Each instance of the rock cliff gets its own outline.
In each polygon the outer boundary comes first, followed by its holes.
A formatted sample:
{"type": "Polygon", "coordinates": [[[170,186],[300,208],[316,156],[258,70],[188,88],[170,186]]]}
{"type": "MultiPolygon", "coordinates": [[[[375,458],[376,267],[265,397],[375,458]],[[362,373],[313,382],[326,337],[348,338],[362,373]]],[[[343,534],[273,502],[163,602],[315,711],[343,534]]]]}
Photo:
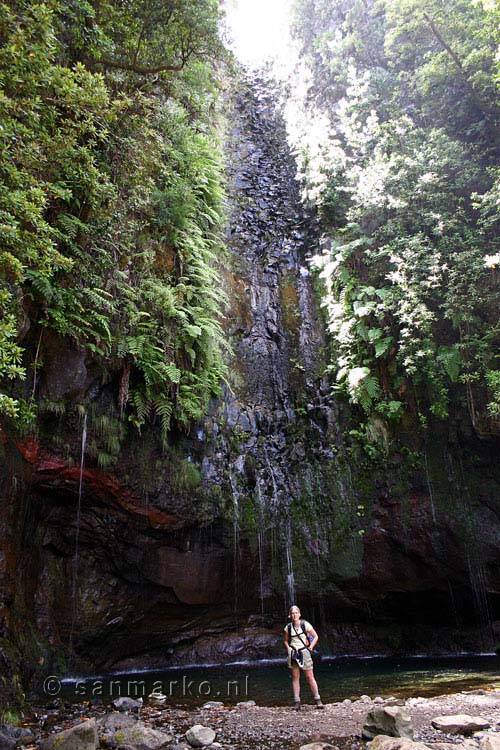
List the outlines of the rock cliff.
{"type": "Polygon", "coordinates": [[[376,457],[356,443],[355,416],[336,403],[324,372],[325,331],[307,258],[315,252],[316,222],[302,205],[276,88],[255,75],[241,79],[231,96],[226,148],[229,192],[227,241],[229,257],[221,260],[228,303],[225,325],[232,348],[229,378],[218,401],[212,403],[205,420],[188,434],[172,432],[169,448],[163,451],[152,429],[140,435],[126,433],[118,411],[116,382],[99,374],[83,354],[55,336],[46,349],[39,394],[41,414],[38,434],[22,437],[1,432],[2,481],[0,582],[3,667],[9,689],[58,664],[61,669],[101,669],[221,660],[281,653],[280,632],[290,602],[298,601],[323,634],[324,648],[348,654],[492,647],[492,621],[500,617],[500,476],[497,441],[478,441],[458,410],[449,425],[424,437],[410,421],[392,443],[381,424],[372,424],[391,449],[376,457]],[[111,445],[118,457],[114,467],[104,467],[98,455],[111,445]]]}

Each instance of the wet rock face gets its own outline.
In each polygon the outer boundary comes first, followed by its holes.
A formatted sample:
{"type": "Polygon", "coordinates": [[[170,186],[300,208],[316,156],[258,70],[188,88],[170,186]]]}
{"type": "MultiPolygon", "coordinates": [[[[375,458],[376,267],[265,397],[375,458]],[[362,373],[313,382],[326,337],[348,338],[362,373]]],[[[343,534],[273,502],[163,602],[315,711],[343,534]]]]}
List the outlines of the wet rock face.
{"type": "MultiPolygon", "coordinates": [[[[82,667],[152,666],[282,655],[281,633],[288,605],[297,598],[322,635],[324,652],[350,653],[477,648],[477,639],[454,641],[455,635],[436,636],[438,623],[461,631],[488,619],[488,595],[500,592],[500,485],[496,447],[467,443],[449,448],[446,435],[437,435],[425,454],[427,471],[412,469],[396,454],[379,466],[346,444],[342,427],[348,415],[341,415],[324,374],[324,330],[307,259],[315,250],[315,222],[302,205],[275,88],[255,75],[240,80],[228,103],[231,125],[227,138],[229,196],[227,238],[231,259],[222,273],[228,299],[226,330],[233,347],[229,383],[204,420],[187,435],[172,435],[172,444],[162,453],[152,430],[123,439],[116,466],[99,469],[98,440],[115,439],[120,430],[118,409],[109,384],[103,384],[81,353],[57,342],[48,350],[40,387],[50,400],[85,401],[88,417],[85,446],[82,419],[73,412],[46,415],[39,436],[21,439],[3,434],[0,479],[6,503],[0,506],[0,534],[5,543],[0,555],[1,625],[7,637],[29,619],[45,645],[42,655],[37,639],[24,663],[47,666],[53,652],[72,644],[82,667]],[[108,417],[105,437],[101,415],[108,417]],[[476,486],[469,477],[481,476],[476,486]]],[[[15,651],[0,651],[6,675],[18,657],[15,651]]],[[[414,435],[408,435],[408,454],[419,447],[414,435]]]]}
{"type": "MultiPolygon", "coordinates": [[[[275,106],[276,92],[260,79],[244,80],[231,101],[232,124],[227,143],[230,203],[227,239],[232,258],[224,272],[229,302],[227,330],[234,352],[231,382],[204,422],[163,456],[148,434],[123,447],[117,466],[110,470],[98,469],[92,449],[98,424],[91,411],[85,431],[81,420],[47,416],[45,436],[15,444],[14,450],[29,472],[28,522],[23,531],[24,558],[35,557],[28,601],[39,633],[55,646],[71,642],[79,656],[90,663],[108,666],[149,655],[153,661],[230,658],[237,654],[260,656],[282,650],[274,618],[281,624],[283,606],[295,596],[290,503],[301,494],[302,470],[298,462],[309,454],[315,466],[328,454],[334,421],[322,372],[320,349],[324,344],[321,321],[305,259],[314,237],[313,226],[300,204],[293,160],[287,145],[284,123],[275,106]],[[255,611],[261,614],[253,629],[241,630],[255,611]],[[218,634],[236,629],[240,636],[220,638],[218,634]],[[54,435],[72,457],[71,461],[57,445],[54,435]]],[[[105,386],[100,388],[91,377],[92,367],[77,351],[65,351],[58,341],[48,353],[42,383],[44,396],[53,402],[91,399],[97,409],[116,410],[105,386]]]]}
{"type": "Polygon", "coordinates": [[[318,356],[323,340],[316,303],[311,292],[310,279],[304,281],[306,251],[312,236],[312,224],[300,203],[294,165],[287,143],[284,122],[275,109],[276,93],[262,81],[254,79],[241,82],[232,104],[232,124],[227,147],[231,157],[228,167],[231,190],[231,208],[227,241],[232,253],[230,274],[239,281],[239,288],[228,288],[232,301],[229,324],[234,337],[241,382],[235,384],[239,403],[232,411],[241,413],[250,407],[269,420],[271,430],[280,428],[279,421],[294,420],[293,410],[307,381],[314,399],[318,385],[313,372],[320,372],[318,356]]]}

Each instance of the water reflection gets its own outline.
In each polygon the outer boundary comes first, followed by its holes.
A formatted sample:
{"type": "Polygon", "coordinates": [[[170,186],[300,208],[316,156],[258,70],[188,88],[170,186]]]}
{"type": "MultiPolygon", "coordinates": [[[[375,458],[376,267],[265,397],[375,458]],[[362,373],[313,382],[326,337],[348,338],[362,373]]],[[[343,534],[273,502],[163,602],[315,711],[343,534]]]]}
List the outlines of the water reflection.
{"type": "MultiPolygon", "coordinates": [[[[136,672],[117,675],[71,678],[62,681],[61,697],[69,701],[79,701],[98,697],[107,702],[121,696],[146,697],[153,691],[164,693],[170,706],[198,706],[211,699],[229,704],[252,699],[262,705],[280,705],[290,703],[290,675],[283,662],[272,662],[206,667],[180,668],[154,672],[136,672]]],[[[359,698],[362,694],[403,697],[428,697],[470,689],[500,685],[500,659],[496,656],[393,659],[380,657],[365,659],[340,658],[324,661],[315,668],[324,701],[336,701],[359,698]]]]}

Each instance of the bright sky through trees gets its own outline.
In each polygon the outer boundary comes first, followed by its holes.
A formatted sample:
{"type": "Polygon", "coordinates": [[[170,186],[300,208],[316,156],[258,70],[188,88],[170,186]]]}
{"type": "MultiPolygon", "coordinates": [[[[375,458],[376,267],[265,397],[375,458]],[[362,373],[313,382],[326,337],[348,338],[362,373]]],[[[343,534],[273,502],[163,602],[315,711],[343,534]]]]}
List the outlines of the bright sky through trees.
{"type": "Polygon", "coordinates": [[[227,18],[227,24],[232,48],[240,61],[253,68],[259,67],[268,60],[272,59],[280,65],[285,65],[290,54],[291,44],[289,26],[291,0],[227,0],[225,7],[227,18]]]}

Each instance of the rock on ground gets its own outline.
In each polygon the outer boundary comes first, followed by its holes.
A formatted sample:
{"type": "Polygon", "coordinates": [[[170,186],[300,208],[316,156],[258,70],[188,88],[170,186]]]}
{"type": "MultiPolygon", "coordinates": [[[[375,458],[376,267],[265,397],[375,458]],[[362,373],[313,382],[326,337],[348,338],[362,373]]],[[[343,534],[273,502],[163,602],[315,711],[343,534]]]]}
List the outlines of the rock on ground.
{"type": "Polygon", "coordinates": [[[7,735],[0,731],[0,750],[12,750],[16,745],[16,741],[14,738],[7,735]]]}
{"type": "Polygon", "coordinates": [[[480,750],[500,750],[500,732],[495,734],[487,734],[479,739],[480,750]]]}
{"type": "Polygon", "coordinates": [[[415,742],[411,739],[400,737],[392,737],[384,735],[378,735],[366,746],[371,750],[429,750],[428,746],[420,742],[415,742]]]}
{"type": "Polygon", "coordinates": [[[142,706],[143,702],[142,698],[138,699],[133,699],[129,697],[121,697],[114,700],[113,703],[114,708],[120,711],[139,711],[142,706]]]}
{"type": "Polygon", "coordinates": [[[97,750],[98,742],[97,728],[95,719],[91,719],[64,731],[55,733],[46,738],[41,745],[41,750],[71,750],[97,750]]]}
{"type": "Polygon", "coordinates": [[[97,726],[99,734],[112,734],[118,731],[134,725],[137,723],[137,717],[117,712],[113,712],[104,716],[97,721],[97,726]]]}
{"type": "Polygon", "coordinates": [[[19,745],[31,744],[35,742],[36,737],[32,730],[25,727],[6,725],[0,725],[0,734],[7,738],[12,738],[19,745]]]}
{"type": "Polygon", "coordinates": [[[434,718],[431,723],[434,728],[439,730],[448,734],[461,734],[466,735],[471,734],[476,731],[490,727],[489,723],[481,717],[471,716],[464,714],[440,716],[434,718]]]}
{"type": "Polygon", "coordinates": [[[413,732],[410,715],[404,708],[396,706],[385,706],[383,707],[376,707],[369,711],[366,717],[362,731],[363,738],[368,739],[372,739],[379,734],[394,737],[404,737],[408,739],[413,739],[413,732]]]}
{"type": "Polygon", "coordinates": [[[212,728],[199,725],[193,725],[186,733],[186,737],[189,743],[193,747],[203,747],[211,744],[215,740],[216,733],[212,728]]]}
{"type": "MultiPolygon", "coordinates": [[[[210,727],[217,732],[217,741],[221,743],[224,750],[297,750],[300,746],[316,742],[337,745],[344,750],[364,750],[365,744],[359,739],[369,708],[383,707],[350,700],[326,704],[325,711],[318,712],[313,705],[304,704],[300,712],[295,712],[289,705],[270,707],[246,704],[245,708],[228,705],[218,710],[208,711],[198,707],[189,709],[169,706],[160,710],[145,704],[140,720],[155,729],[174,734],[176,738],[167,750],[192,750],[185,737],[186,730],[197,724],[210,727]]],[[[447,735],[431,726],[431,722],[435,717],[462,714],[481,717],[482,721],[495,727],[500,717],[500,689],[490,689],[485,694],[470,691],[427,698],[416,696],[407,700],[406,705],[411,715],[414,737],[419,743],[424,743],[432,750],[483,750],[479,741],[487,734],[496,739],[500,733],[493,730],[474,735],[473,744],[459,735],[447,735]]],[[[121,721],[133,727],[137,721],[137,714],[112,713],[106,706],[97,704],[90,706],[79,706],[74,709],[97,718],[102,750],[107,747],[107,740],[123,726],[121,721]]],[[[61,723],[60,730],[66,728],[73,721],[81,723],[81,713],[51,712],[49,721],[61,723]]],[[[37,709],[37,715],[29,725],[37,734],[42,711],[37,709]]],[[[41,726],[42,737],[48,737],[48,726],[41,726]]],[[[10,744],[6,747],[0,750],[12,750],[10,744]]],[[[417,750],[412,744],[407,750],[417,750]]]]}
{"type": "Polygon", "coordinates": [[[106,740],[106,744],[111,747],[121,747],[127,745],[131,746],[136,750],[156,750],[172,743],[174,738],[170,735],[164,732],[153,729],[141,721],[137,721],[132,725],[124,726],[116,731],[106,740]]]}

